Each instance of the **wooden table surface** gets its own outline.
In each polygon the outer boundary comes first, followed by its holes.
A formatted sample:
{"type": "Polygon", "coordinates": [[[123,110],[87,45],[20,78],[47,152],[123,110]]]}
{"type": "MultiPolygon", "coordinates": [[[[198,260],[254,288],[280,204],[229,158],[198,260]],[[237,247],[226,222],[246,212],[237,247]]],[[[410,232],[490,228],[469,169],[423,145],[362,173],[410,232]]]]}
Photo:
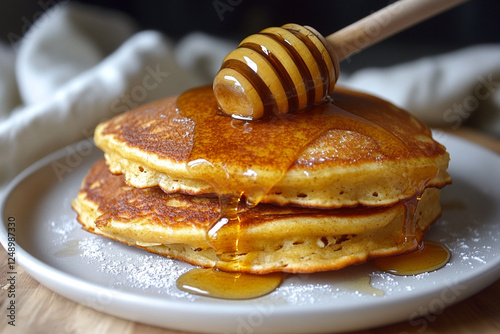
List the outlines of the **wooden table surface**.
{"type": "MultiPolygon", "coordinates": [[[[173,330],[158,328],[122,319],[99,312],[71,301],[49,290],[37,282],[17,266],[16,283],[16,316],[15,327],[8,325],[8,274],[7,253],[0,250],[0,333],[20,333],[24,334],[33,333],[41,334],[78,333],[115,333],[120,334],[143,333],[147,334],[160,333],[172,334],[181,332],[173,330]]],[[[412,324],[407,321],[382,327],[355,332],[355,334],[392,333],[494,333],[500,333],[500,279],[493,284],[475,295],[459,303],[446,308],[442,313],[423,318],[416,324],[412,324]]],[[[500,154],[500,140],[468,129],[462,128],[452,133],[496,151],[500,154]]]]}

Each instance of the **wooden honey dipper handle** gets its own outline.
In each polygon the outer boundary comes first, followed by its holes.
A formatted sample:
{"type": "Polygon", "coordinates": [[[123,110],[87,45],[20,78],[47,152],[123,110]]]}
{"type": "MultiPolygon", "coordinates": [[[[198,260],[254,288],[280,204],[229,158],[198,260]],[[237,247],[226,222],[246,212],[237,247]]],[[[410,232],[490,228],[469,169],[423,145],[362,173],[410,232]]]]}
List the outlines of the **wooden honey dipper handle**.
{"type": "Polygon", "coordinates": [[[360,51],[365,48],[434,16],[468,0],[400,0],[340,30],[325,37],[340,60],[360,51]]]}
{"type": "Polygon", "coordinates": [[[292,24],[264,29],[259,33],[245,38],[235,50],[228,54],[214,80],[213,90],[221,111],[235,118],[250,120],[273,115],[282,115],[292,111],[303,110],[323,101],[332,93],[339,74],[339,60],[344,58],[360,50],[467,0],[400,0],[376,12],[325,38],[313,28],[292,24]]]}

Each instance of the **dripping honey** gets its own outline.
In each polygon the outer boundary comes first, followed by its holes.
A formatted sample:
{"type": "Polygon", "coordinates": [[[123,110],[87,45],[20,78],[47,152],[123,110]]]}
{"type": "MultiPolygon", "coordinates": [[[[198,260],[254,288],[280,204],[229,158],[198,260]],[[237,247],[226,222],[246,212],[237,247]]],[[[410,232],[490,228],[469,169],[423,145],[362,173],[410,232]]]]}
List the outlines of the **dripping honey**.
{"type": "MultiPolygon", "coordinates": [[[[246,261],[240,249],[241,238],[240,227],[253,222],[238,213],[247,207],[257,205],[261,200],[285,174],[297,157],[308,144],[330,129],[337,129],[358,132],[379,142],[382,154],[388,156],[409,157],[412,151],[407,144],[384,127],[377,119],[377,110],[363,116],[348,111],[355,104],[356,96],[337,100],[328,100],[312,109],[265,120],[248,123],[221,116],[211,87],[206,86],[185,92],[177,99],[177,108],[181,115],[194,121],[195,127],[188,168],[190,174],[193,179],[201,179],[211,184],[219,196],[221,211],[219,218],[206,229],[206,238],[217,254],[216,270],[239,273],[248,271],[252,264],[246,261]],[[266,174],[259,174],[258,169],[266,170],[266,174]],[[240,126],[234,122],[241,122],[240,126]]],[[[409,249],[415,246],[413,212],[412,205],[407,205],[407,218],[402,234],[409,249]]],[[[208,269],[204,275],[211,278],[205,280],[214,280],[215,271],[208,269]]]]}

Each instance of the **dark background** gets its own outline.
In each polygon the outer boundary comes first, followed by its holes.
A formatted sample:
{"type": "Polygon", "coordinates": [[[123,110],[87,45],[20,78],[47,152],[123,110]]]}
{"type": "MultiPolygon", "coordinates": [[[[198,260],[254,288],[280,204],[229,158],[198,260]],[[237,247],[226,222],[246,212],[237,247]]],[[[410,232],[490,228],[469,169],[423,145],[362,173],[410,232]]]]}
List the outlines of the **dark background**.
{"type": "MultiPolygon", "coordinates": [[[[390,0],[346,0],[324,1],[310,0],[306,1],[282,0],[169,0],[70,0],[70,2],[79,2],[121,11],[133,18],[137,22],[140,29],[155,29],[163,32],[175,41],[194,31],[202,31],[209,34],[230,39],[236,42],[269,26],[277,26],[291,22],[314,27],[325,36],[389,4],[390,0]]],[[[356,55],[349,62],[343,62],[343,70],[349,71],[365,66],[385,66],[423,56],[450,51],[467,46],[482,43],[500,43],[500,0],[472,0],[460,6],[420,24],[356,55]]],[[[0,0],[0,36],[5,42],[8,32],[20,34],[26,30],[27,23],[33,23],[37,17],[51,6],[60,2],[69,2],[61,0],[0,0]]]]}

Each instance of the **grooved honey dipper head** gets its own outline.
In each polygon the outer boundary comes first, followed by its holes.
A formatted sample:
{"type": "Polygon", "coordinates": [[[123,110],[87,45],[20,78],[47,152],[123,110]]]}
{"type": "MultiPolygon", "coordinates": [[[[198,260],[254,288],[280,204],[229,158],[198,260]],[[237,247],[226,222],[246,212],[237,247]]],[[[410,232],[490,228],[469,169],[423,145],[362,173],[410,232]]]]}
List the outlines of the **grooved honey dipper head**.
{"type": "Polygon", "coordinates": [[[228,54],[223,61],[221,68],[214,80],[213,89],[221,110],[235,118],[246,119],[257,119],[275,114],[280,115],[307,108],[325,99],[327,95],[331,94],[339,74],[339,68],[338,59],[332,50],[330,46],[320,34],[312,28],[293,24],[287,24],[281,27],[273,27],[263,30],[259,33],[248,37],[241,42],[237,49],[228,54]]]}

